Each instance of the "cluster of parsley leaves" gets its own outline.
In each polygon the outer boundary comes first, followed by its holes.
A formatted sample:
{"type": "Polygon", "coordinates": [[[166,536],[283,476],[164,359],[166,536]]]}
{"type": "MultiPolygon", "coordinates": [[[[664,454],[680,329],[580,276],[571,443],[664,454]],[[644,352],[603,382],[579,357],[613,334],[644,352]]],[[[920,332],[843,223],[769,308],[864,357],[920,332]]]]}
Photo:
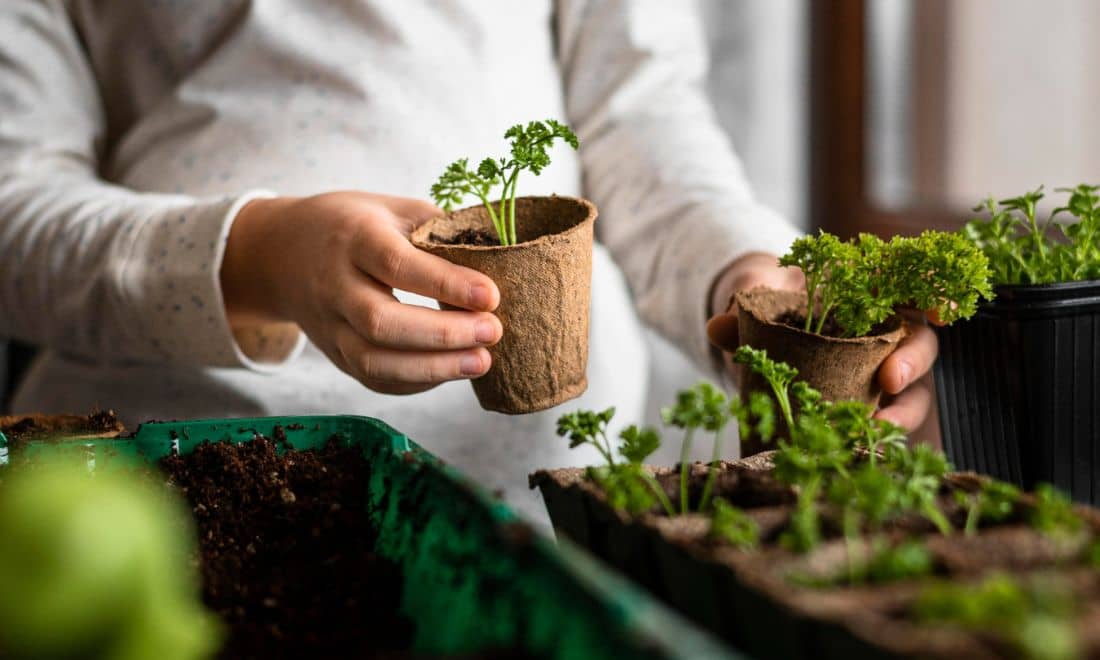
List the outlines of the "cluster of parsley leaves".
{"type": "Polygon", "coordinates": [[[990,197],[972,210],[986,213],[986,217],[972,219],[964,228],[965,236],[979,246],[988,257],[994,284],[1039,284],[1100,279],[1100,186],[1081,184],[1073,188],[1059,188],[1055,191],[1068,195],[1065,204],[1056,208],[1040,223],[1037,207],[1044,195],[1042,186],[1021,196],[997,201],[990,197]]]}
{"type": "Polygon", "coordinates": [[[948,323],[973,316],[980,298],[992,299],[988,258],[974,242],[961,234],[928,230],[915,237],[895,237],[887,242],[866,232],[847,242],[826,232],[797,239],[779,261],[782,266],[798,266],[805,276],[807,307],[804,330],[821,334],[829,317],[833,319],[846,337],[864,336],[903,306],[934,312],[942,322],[948,323]]]}

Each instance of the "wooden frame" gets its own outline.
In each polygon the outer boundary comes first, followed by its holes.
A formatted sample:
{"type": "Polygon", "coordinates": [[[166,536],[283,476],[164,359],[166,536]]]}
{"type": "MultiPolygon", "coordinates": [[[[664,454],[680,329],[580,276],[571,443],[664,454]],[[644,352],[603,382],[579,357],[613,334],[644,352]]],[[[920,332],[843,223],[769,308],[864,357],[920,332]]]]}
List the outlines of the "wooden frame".
{"type": "MultiPolygon", "coordinates": [[[[869,163],[868,148],[867,3],[876,0],[809,0],[810,37],[810,225],[845,237],[864,231],[883,235],[912,234],[926,228],[957,229],[964,218],[950,209],[918,206],[896,209],[881,208],[870,198],[868,182],[869,163]]],[[[946,150],[945,142],[947,13],[946,0],[916,0],[913,9],[913,27],[919,47],[914,52],[911,98],[915,101],[913,110],[913,187],[920,196],[934,196],[943,188],[942,173],[946,150]]]]}

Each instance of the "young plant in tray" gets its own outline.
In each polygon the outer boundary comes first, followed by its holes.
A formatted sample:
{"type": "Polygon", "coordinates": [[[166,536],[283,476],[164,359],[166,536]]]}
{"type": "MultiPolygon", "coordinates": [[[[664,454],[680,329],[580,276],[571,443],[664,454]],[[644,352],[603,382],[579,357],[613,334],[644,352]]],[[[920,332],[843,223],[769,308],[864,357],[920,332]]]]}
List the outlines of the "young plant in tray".
{"type": "Polygon", "coordinates": [[[634,514],[649,510],[658,502],[667,515],[674,515],[675,511],[665,492],[653,476],[643,465],[645,459],[660,447],[660,438],[655,430],[648,427],[642,429],[632,424],[620,433],[619,453],[626,462],[615,461],[615,454],[607,434],[607,426],[614,416],[615,408],[609,408],[601,412],[579,411],[563,415],[558,419],[557,434],[570,439],[570,449],[585,445],[593,446],[606,461],[605,465],[587,468],[587,476],[602,489],[613,507],[634,514]]]}
{"type": "Polygon", "coordinates": [[[475,168],[467,157],[452,162],[431,188],[431,197],[448,212],[445,216],[431,219],[414,230],[410,239],[418,248],[491,277],[500,291],[500,304],[495,311],[505,331],[500,342],[488,348],[493,363],[488,373],[472,381],[479,403],[486,409],[513,415],[543,410],[580,395],[586,389],[593,227],[598,211],[588,200],[554,195],[519,197],[520,173],[541,174],[551,163],[551,147],[562,142],[577,150],[579,139],[567,125],[552,119],[511,126],[503,135],[509,146],[508,156],[483,158],[475,168]],[[476,198],[481,203],[458,210],[452,210],[468,198],[476,198]],[[545,318],[561,320],[548,328],[545,318]]]}

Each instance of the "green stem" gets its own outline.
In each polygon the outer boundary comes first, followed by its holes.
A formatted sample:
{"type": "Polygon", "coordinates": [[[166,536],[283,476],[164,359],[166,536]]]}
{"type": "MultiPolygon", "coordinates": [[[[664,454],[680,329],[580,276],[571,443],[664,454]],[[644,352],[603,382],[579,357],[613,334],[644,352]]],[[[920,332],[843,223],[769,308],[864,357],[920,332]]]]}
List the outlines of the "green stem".
{"type": "Polygon", "coordinates": [[[953,531],[950,524],[942,512],[935,503],[927,502],[922,505],[922,512],[926,518],[930,520],[937,528],[943,536],[950,536],[953,531]]]}
{"type": "Polygon", "coordinates": [[[501,219],[502,225],[506,225],[511,246],[516,244],[515,219],[515,202],[516,186],[520,167],[517,165],[512,174],[506,182],[502,192],[501,207],[501,219]],[[505,214],[505,207],[507,203],[508,211],[507,217],[505,214]]]}
{"type": "Polygon", "coordinates": [[[593,438],[587,441],[587,443],[592,445],[600,454],[607,462],[609,466],[614,466],[614,462],[612,457],[596,439],[593,438]]]}
{"type": "Polygon", "coordinates": [[[680,491],[680,507],[681,513],[686,514],[688,511],[688,485],[689,461],[692,443],[693,427],[686,430],[681,450],[680,491]]]}
{"type": "Polygon", "coordinates": [[[668,516],[672,517],[675,516],[675,511],[670,500],[664,490],[652,475],[647,472],[642,466],[642,479],[646,483],[657,498],[668,516]]]}
{"type": "Polygon", "coordinates": [[[479,196],[491,219],[495,230],[502,245],[506,245],[507,236],[503,233],[504,229],[502,221],[498,220],[498,216],[495,212],[489,200],[484,196],[479,196]]]}
{"type": "Polygon", "coordinates": [[[714,443],[712,455],[712,460],[709,467],[709,472],[700,503],[699,508],[699,512],[707,512],[709,503],[718,472],[718,465],[721,459],[722,447],[722,433],[725,426],[720,426],[715,433],[714,443]]]}
{"type": "Polygon", "coordinates": [[[615,466],[615,462],[613,458],[613,452],[610,441],[604,431],[600,431],[600,434],[603,438],[606,449],[606,456],[608,461],[611,466],[615,466]]]}
{"type": "Polygon", "coordinates": [[[806,287],[807,295],[807,308],[804,329],[805,332],[810,332],[812,326],[818,282],[817,276],[807,279],[806,287]]]}
{"type": "Polygon", "coordinates": [[[980,515],[980,495],[973,495],[969,509],[963,533],[967,536],[972,536],[976,534],[980,515]]]}

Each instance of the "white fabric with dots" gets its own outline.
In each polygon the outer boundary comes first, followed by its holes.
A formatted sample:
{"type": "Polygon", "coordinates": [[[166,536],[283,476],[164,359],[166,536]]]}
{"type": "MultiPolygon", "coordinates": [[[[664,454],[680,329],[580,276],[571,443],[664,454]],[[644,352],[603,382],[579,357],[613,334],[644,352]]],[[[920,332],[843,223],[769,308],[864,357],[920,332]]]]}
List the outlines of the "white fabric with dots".
{"type": "Polygon", "coordinates": [[[571,451],[552,432],[559,409],[518,419],[482,412],[466,383],[452,383],[410,398],[375,395],[336,370],[308,343],[282,365],[252,365],[235,345],[222,308],[217,276],[226,235],[239,206],[260,191],[300,195],[336,189],[361,189],[424,198],[433,180],[452,159],[504,153],[503,128],[528,119],[556,117],[573,124],[583,143],[578,154],[555,149],[554,164],[539,177],[525,176],[519,184],[524,194],[584,194],[600,206],[594,274],[590,390],[562,409],[617,405],[620,424],[640,419],[648,362],[636,312],[704,365],[712,359],[703,333],[708,289],[727,263],[750,251],[782,252],[796,234],[792,226],[755,202],[700,86],[707,59],[693,4],[658,0],[448,0],[333,1],[267,0],[104,2],[97,0],[3,0],[0,4],[0,335],[25,339],[45,348],[15,401],[18,410],[79,411],[113,406],[132,424],[147,419],[314,413],[378,415],[537,517],[542,515],[537,496],[526,491],[525,474],[536,467],[575,464],[595,457],[571,451]]]}

